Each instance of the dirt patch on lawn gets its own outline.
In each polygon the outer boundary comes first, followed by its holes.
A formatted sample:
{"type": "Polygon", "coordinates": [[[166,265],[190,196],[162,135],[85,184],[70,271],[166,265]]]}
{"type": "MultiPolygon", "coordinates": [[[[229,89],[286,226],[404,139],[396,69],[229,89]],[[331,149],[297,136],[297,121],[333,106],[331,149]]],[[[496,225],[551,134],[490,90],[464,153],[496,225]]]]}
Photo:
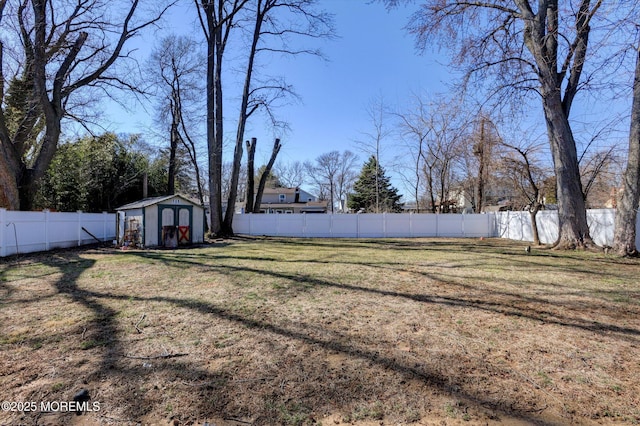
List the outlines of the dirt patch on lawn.
{"type": "Polygon", "coordinates": [[[640,423],[640,305],[639,262],[584,252],[523,251],[523,244],[502,240],[303,240],[299,239],[239,239],[187,250],[163,251],[72,250],[6,260],[0,263],[0,386],[4,403],[0,424],[87,424],[274,425],[503,424],[528,425],[640,423]],[[71,412],[73,398],[83,389],[89,394],[81,415],[71,412]]]}

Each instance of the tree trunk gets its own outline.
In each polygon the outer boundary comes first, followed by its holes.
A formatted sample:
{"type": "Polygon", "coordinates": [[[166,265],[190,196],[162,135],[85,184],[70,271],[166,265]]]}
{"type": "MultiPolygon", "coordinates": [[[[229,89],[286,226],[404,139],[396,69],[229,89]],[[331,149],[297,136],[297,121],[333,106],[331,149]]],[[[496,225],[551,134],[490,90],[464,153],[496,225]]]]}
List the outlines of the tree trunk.
{"type": "Polygon", "coordinates": [[[259,213],[260,211],[261,200],[266,182],[281,147],[280,139],[275,139],[275,140],[270,159],[260,179],[258,189],[256,194],[254,208],[253,213],[259,213]]]}
{"type": "Polygon", "coordinates": [[[247,146],[248,159],[247,166],[247,183],[246,196],[245,213],[252,213],[254,209],[254,201],[255,179],[255,171],[254,162],[257,139],[252,137],[251,142],[248,141],[246,142],[247,146]]]}
{"type": "Polygon", "coordinates": [[[224,220],[223,228],[222,232],[227,235],[234,235],[232,226],[235,207],[240,170],[243,151],[243,142],[246,123],[251,114],[257,109],[257,106],[248,110],[255,56],[256,55],[258,42],[261,34],[261,29],[267,8],[264,12],[262,9],[262,2],[258,0],[252,42],[248,58],[242,97],[240,106],[236,139],[236,143],[234,152],[232,174],[228,201],[228,205],[224,220]]]}
{"type": "Polygon", "coordinates": [[[558,53],[558,0],[539,2],[539,9],[535,16],[525,2],[517,2],[521,12],[525,19],[524,41],[527,48],[533,56],[536,63],[542,101],[556,177],[559,224],[559,235],[554,248],[563,249],[590,248],[594,245],[590,235],[586,217],[586,210],[580,177],[576,146],[569,121],[569,116],[573,100],[577,92],[587,51],[589,31],[589,1],[583,1],[576,16],[576,36],[574,42],[573,60],[567,72],[559,74],[558,53]],[[562,80],[567,77],[565,85],[562,80]]]}
{"type": "Polygon", "coordinates": [[[207,131],[209,174],[210,208],[210,234],[218,236],[222,228],[222,164],[223,142],[223,122],[222,109],[223,105],[221,76],[222,70],[222,26],[214,21],[215,10],[211,10],[206,12],[209,23],[210,33],[208,43],[207,76],[207,131]]]}
{"type": "Polygon", "coordinates": [[[529,210],[531,222],[533,238],[533,244],[539,246],[540,244],[539,231],[536,218],[537,218],[537,213],[539,212],[540,208],[539,204],[536,204],[534,207],[529,210]]]}
{"type": "MultiPolygon", "coordinates": [[[[18,188],[20,196],[20,210],[25,211],[29,211],[33,210],[35,198],[39,188],[40,181],[44,176],[56,152],[61,132],[61,124],[62,114],[59,112],[60,108],[50,105],[45,109],[46,127],[44,138],[37,158],[32,168],[28,168],[24,167],[20,177],[18,188]]],[[[45,95],[43,102],[49,102],[45,95]]]]}
{"type": "Polygon", "coordinates": [[[632,105],[627,166],[623,178],[623,190],[622,195],[617,205],[614,235],[613,251],[620,256],[637,256],[638,252],[635,241],[637,229],[636,230],[637,213],[640,197],[640,49],[637,52],[632,105]]]}
{"type": "MultiPolygon", "coordinates": [[[[8,158],[4,153],[4,149],[0,153],[0,208],[6,208],[10,210],[19,210],[20,206],[20,197],[15,173],[11,171],[8,158]]],[[[4,141],[0,143],[4,144],[4,141]]],[[[0,148],[6,148],[3,146],[0,148]]]]}
{"type": "Polygon", "coordinates": [[[480,140],[477,149],[476,154],[479,160],[478,178],[477,191],[477,213],[482,213],[484,206],[484,190],[485,162],[485,157],[484,153],[485,147],[485,120],[486,119],[482,118],[481,123],[480,140]]]}
{"type": "Polygon", "coordinates": [[[175,185],[176,163],[176,153],[180,137],[178,133],[178,118],[177,113],[172,106],[172,121],[170,133],[170,150],[168,170],[167,191],[167,195],[173,195],[175,192],[175,185]]]}
{"type": "Polygon", "coordinates": [[[543,83],[543,101],[544,111],[550,143],[557,183],[557,193],[559,224],[559,235],[554,247],[560,249],[592,248],[594,245],[590,235],[586,215],[586,209],[582,191],[576,147],[568,119],[563,110],[560,90],[555,88],[549,89],[543,83]]]}

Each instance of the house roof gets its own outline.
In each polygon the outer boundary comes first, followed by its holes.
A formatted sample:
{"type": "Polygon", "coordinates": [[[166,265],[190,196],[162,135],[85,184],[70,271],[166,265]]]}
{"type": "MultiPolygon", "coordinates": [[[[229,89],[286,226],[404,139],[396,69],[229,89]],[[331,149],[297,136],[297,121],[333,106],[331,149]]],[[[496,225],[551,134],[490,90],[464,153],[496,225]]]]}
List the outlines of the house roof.
{"type": "Polygon", "coordinates": [[[300,209],[302,211],[326,211],[328,205],[328,201],[319,201],[317,202],[291,203],[261,203],[260,208],[265,209],[269,208],[273,209],[296,208],[300,209]]]}
{"type": "Polygon", "coordinates": [[[279,188],[264,188],[263,194],[295,194],[295,192],[299,189],[297,188],[286,188],[283,187],[279,188]]]}
{"type": "Polygon", "coordinates": [[[150,206],[156,204],[175,198],[179,198],[189,203],[198,207],[202,207],[190,199],[178,194],[174,194],[176,195],[171,195],[147,198],[131,203],[121,206],[116,209],[117,211],[126,210],[136,209],[150,206]]]}

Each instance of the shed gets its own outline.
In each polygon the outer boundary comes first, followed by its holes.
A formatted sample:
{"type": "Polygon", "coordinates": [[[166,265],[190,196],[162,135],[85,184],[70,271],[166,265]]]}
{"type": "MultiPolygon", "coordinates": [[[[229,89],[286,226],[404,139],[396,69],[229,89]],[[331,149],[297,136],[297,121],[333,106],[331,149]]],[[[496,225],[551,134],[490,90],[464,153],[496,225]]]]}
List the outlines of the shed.
{"type": "Polygon", "coordinates": [[[204,209],[196,203],[181,195],[169,195],[158,197],[148,198],[122,206],[117,209],[117,222],[116,226],[119,244],[125,246],[132,245],[142,247],[174,247],[196,243],[202,243],[204,239],[204,209]]]}

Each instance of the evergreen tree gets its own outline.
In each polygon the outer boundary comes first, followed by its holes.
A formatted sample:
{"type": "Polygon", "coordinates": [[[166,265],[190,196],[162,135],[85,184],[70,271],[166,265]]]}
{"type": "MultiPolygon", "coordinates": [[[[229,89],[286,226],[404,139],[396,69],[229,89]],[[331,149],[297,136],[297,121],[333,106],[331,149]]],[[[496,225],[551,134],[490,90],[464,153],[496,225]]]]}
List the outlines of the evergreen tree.
{"type": "Polygon", "coordinates": [[[97,137],[89,136],[64,143],[59,147],[45,176],[34,201],[37,208],[48,208],[60,211],[71,211],[82,210],[88,212],[112,211],[119,206],[140,199],[143,193],[143,174],[148,173],[148,196],[166,195],[167,169],[166,158],[159,156],[153,156],[136,135],[119,137],[111,132],[97,137]]]}
{"type": "Polygon", "coordinates": [[[362,168],[360,175],[354,186],[354,193],[350,194],[348,202],[348,207],[355,211],[363,211],[369,213],[398,212],[402,212],[402,206],[399,201],[402,196],[398,194],[398,190],[392,186],[382,167],[378,165],[376,158],[372,155],[362,168]],[[376,198],[378,201],[378,206],[376,206],[376,198]],[[376,181],[378,190],[376,192],[376,181]]]}

